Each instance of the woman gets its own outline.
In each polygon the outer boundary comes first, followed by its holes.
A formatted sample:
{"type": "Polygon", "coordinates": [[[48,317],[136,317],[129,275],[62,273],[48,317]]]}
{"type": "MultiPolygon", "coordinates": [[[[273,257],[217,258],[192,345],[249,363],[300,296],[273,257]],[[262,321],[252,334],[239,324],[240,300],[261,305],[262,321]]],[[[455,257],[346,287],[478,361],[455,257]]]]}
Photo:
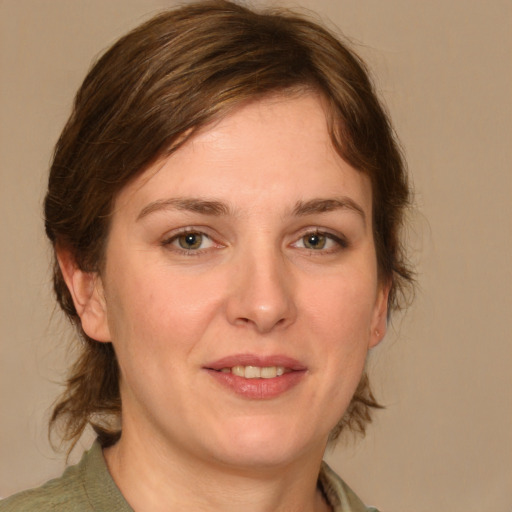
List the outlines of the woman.
{"type": "Polygon", "coordinates": [[[70,374],[66,392],[53,411],[52,424],[62,423],[65,438],[73,445],[89,423],[99,438],[79,464],[68,469],[61,478],[2,502],[0,510],[138,510],[370,511],[322,461],[325,446],[346,428],[364,431],[372,407],[378,407],[363,370],[368,351],[384,338],[389,313],[400,305],[398,298],[411,277],[401,250],[399,233],[409,194],[405,171],[390,125],[360,60],[322,27],[292,14],[257,13],[228,1],[198,2],[157,16],[118,41],[94,66],[77,94],[74,109],[56,147],[45,204],[46,231],[55,251],[54,284],[58,302],[75,324],[83,341],[80,355],[70,374]]]}

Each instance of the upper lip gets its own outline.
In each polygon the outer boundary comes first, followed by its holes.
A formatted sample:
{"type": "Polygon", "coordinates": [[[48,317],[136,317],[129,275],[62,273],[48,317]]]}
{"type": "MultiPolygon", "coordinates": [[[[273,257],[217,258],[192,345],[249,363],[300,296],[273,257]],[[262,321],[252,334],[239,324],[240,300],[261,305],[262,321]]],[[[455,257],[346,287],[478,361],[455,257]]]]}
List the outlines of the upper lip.
{"type": "Polygon", "coordinates": [[[203,368],[215,370],[220,370],[224,368],[231,368],[237,366],[277,367],[278,366],[297,371],[302,371],[307,369],[307,367],[295,359],[284,355],[267,355],[245,354],[237,354],[220,358],[220,359],[207,363],[203,368]]]}

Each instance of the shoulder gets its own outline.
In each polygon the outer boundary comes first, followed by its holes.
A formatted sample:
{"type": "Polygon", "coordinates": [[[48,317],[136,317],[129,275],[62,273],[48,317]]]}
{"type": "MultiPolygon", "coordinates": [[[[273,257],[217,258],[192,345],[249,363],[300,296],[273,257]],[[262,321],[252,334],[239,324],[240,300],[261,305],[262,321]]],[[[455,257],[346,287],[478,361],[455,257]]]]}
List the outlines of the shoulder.
{"type": "Polygon", "coordinates": [[[93,510],[90,506],[88,502],[87,496],[81,476],[80,465],[67,468],[63,475],[59,478],[51,480],[42,486],[37,488],[21,492],[10,497],[0,501],[0,512],[22,512],[38,511],[43,512],[60,511],[64,512],[79,511],[88,511],[93,510]]]}
{"type": "Polygon", "coordinates": [[[76,465],[67,468],[61,477],[50,481],[38,488],[22,492],[6,499],[0,501],[0,512],[104,512],[133,512],[126,502],[109,474],[103,455],[101,446],[96,441],[90,450],[84,454],[80,462],[76,465]]]}
{"type": "Polygon", "coordinates": [[[328,465],[325,461],[322,464],[319,479],[319,483],[327,500],[331,506],[334,512],[379,512],[375,507],[366,507],[360,499],[350,488],[328,465]]]}

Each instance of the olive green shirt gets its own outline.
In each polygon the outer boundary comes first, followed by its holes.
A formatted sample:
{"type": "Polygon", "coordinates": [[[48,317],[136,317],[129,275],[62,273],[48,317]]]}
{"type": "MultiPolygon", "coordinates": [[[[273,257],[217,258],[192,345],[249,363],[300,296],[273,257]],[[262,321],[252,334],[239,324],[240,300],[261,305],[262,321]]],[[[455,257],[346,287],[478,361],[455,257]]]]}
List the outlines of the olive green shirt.
{"type": "MultiPolygon", "coordinates": [[[[84,454],[80,462],[76,465],[68,467],[61,477],[50,481],[40,487],[20,493],[0,501],[0,512],[130,512],[134,512],[120,492],[109,473],[99,443],[95,442],[90,450],[84,454]]],[[[373,508],[367,508],[339,477],[323,462],[319,478],[319,485],[334,512],[379,512],[373,508]]]]}

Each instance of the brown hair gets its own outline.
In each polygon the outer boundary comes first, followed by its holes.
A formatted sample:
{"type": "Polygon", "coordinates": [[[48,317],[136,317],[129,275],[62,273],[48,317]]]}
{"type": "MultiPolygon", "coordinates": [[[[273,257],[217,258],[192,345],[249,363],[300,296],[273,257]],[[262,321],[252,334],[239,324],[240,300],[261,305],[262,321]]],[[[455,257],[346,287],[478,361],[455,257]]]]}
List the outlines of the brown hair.
{"type": "MultiPolygon", "coordinates": [[[[102,56],[89,72],[77,94],[72,113],[56,145],[45,202],[45,224],[47,234],[55,249],[64,248],[72,254],[78,267],[87,272],[100,272],[113,201],[120,190],[156,160],[173,152],[199,129],[244,102],[273,93],[310,89],[319,92],[326,101],[329,127],[334,147],[347,162],[371,178],[374,209],[373,227],[380,277],[391,282],[390,311],[401,306],[401,295],[411,277],[401,246],[399,233],[410,196],[403,161],[387,117],[375,94],[363,62],[333,35],[314,22],[289,12],[258,13],[229,1],[215,0],[194,3],[160,14],[123,37],[102,56]]],[[[77,328],[82,342],[78,359],[71,369],[65,392],[53,410],[50,426],[63,419],[64,439],[74,444],[90,422],[104,446],[112,444],[120,437],[121,405],[117,359],[111,344],[97,342],[85,335],[56,258],[53,269],[54,290],[59,304],[77,328]]],[[[364,375],[348,410],[331,437],[335,439],[344,426],[364,432],[365,424],[371,420],[369,407],[378,407],[364,375]]]]}

